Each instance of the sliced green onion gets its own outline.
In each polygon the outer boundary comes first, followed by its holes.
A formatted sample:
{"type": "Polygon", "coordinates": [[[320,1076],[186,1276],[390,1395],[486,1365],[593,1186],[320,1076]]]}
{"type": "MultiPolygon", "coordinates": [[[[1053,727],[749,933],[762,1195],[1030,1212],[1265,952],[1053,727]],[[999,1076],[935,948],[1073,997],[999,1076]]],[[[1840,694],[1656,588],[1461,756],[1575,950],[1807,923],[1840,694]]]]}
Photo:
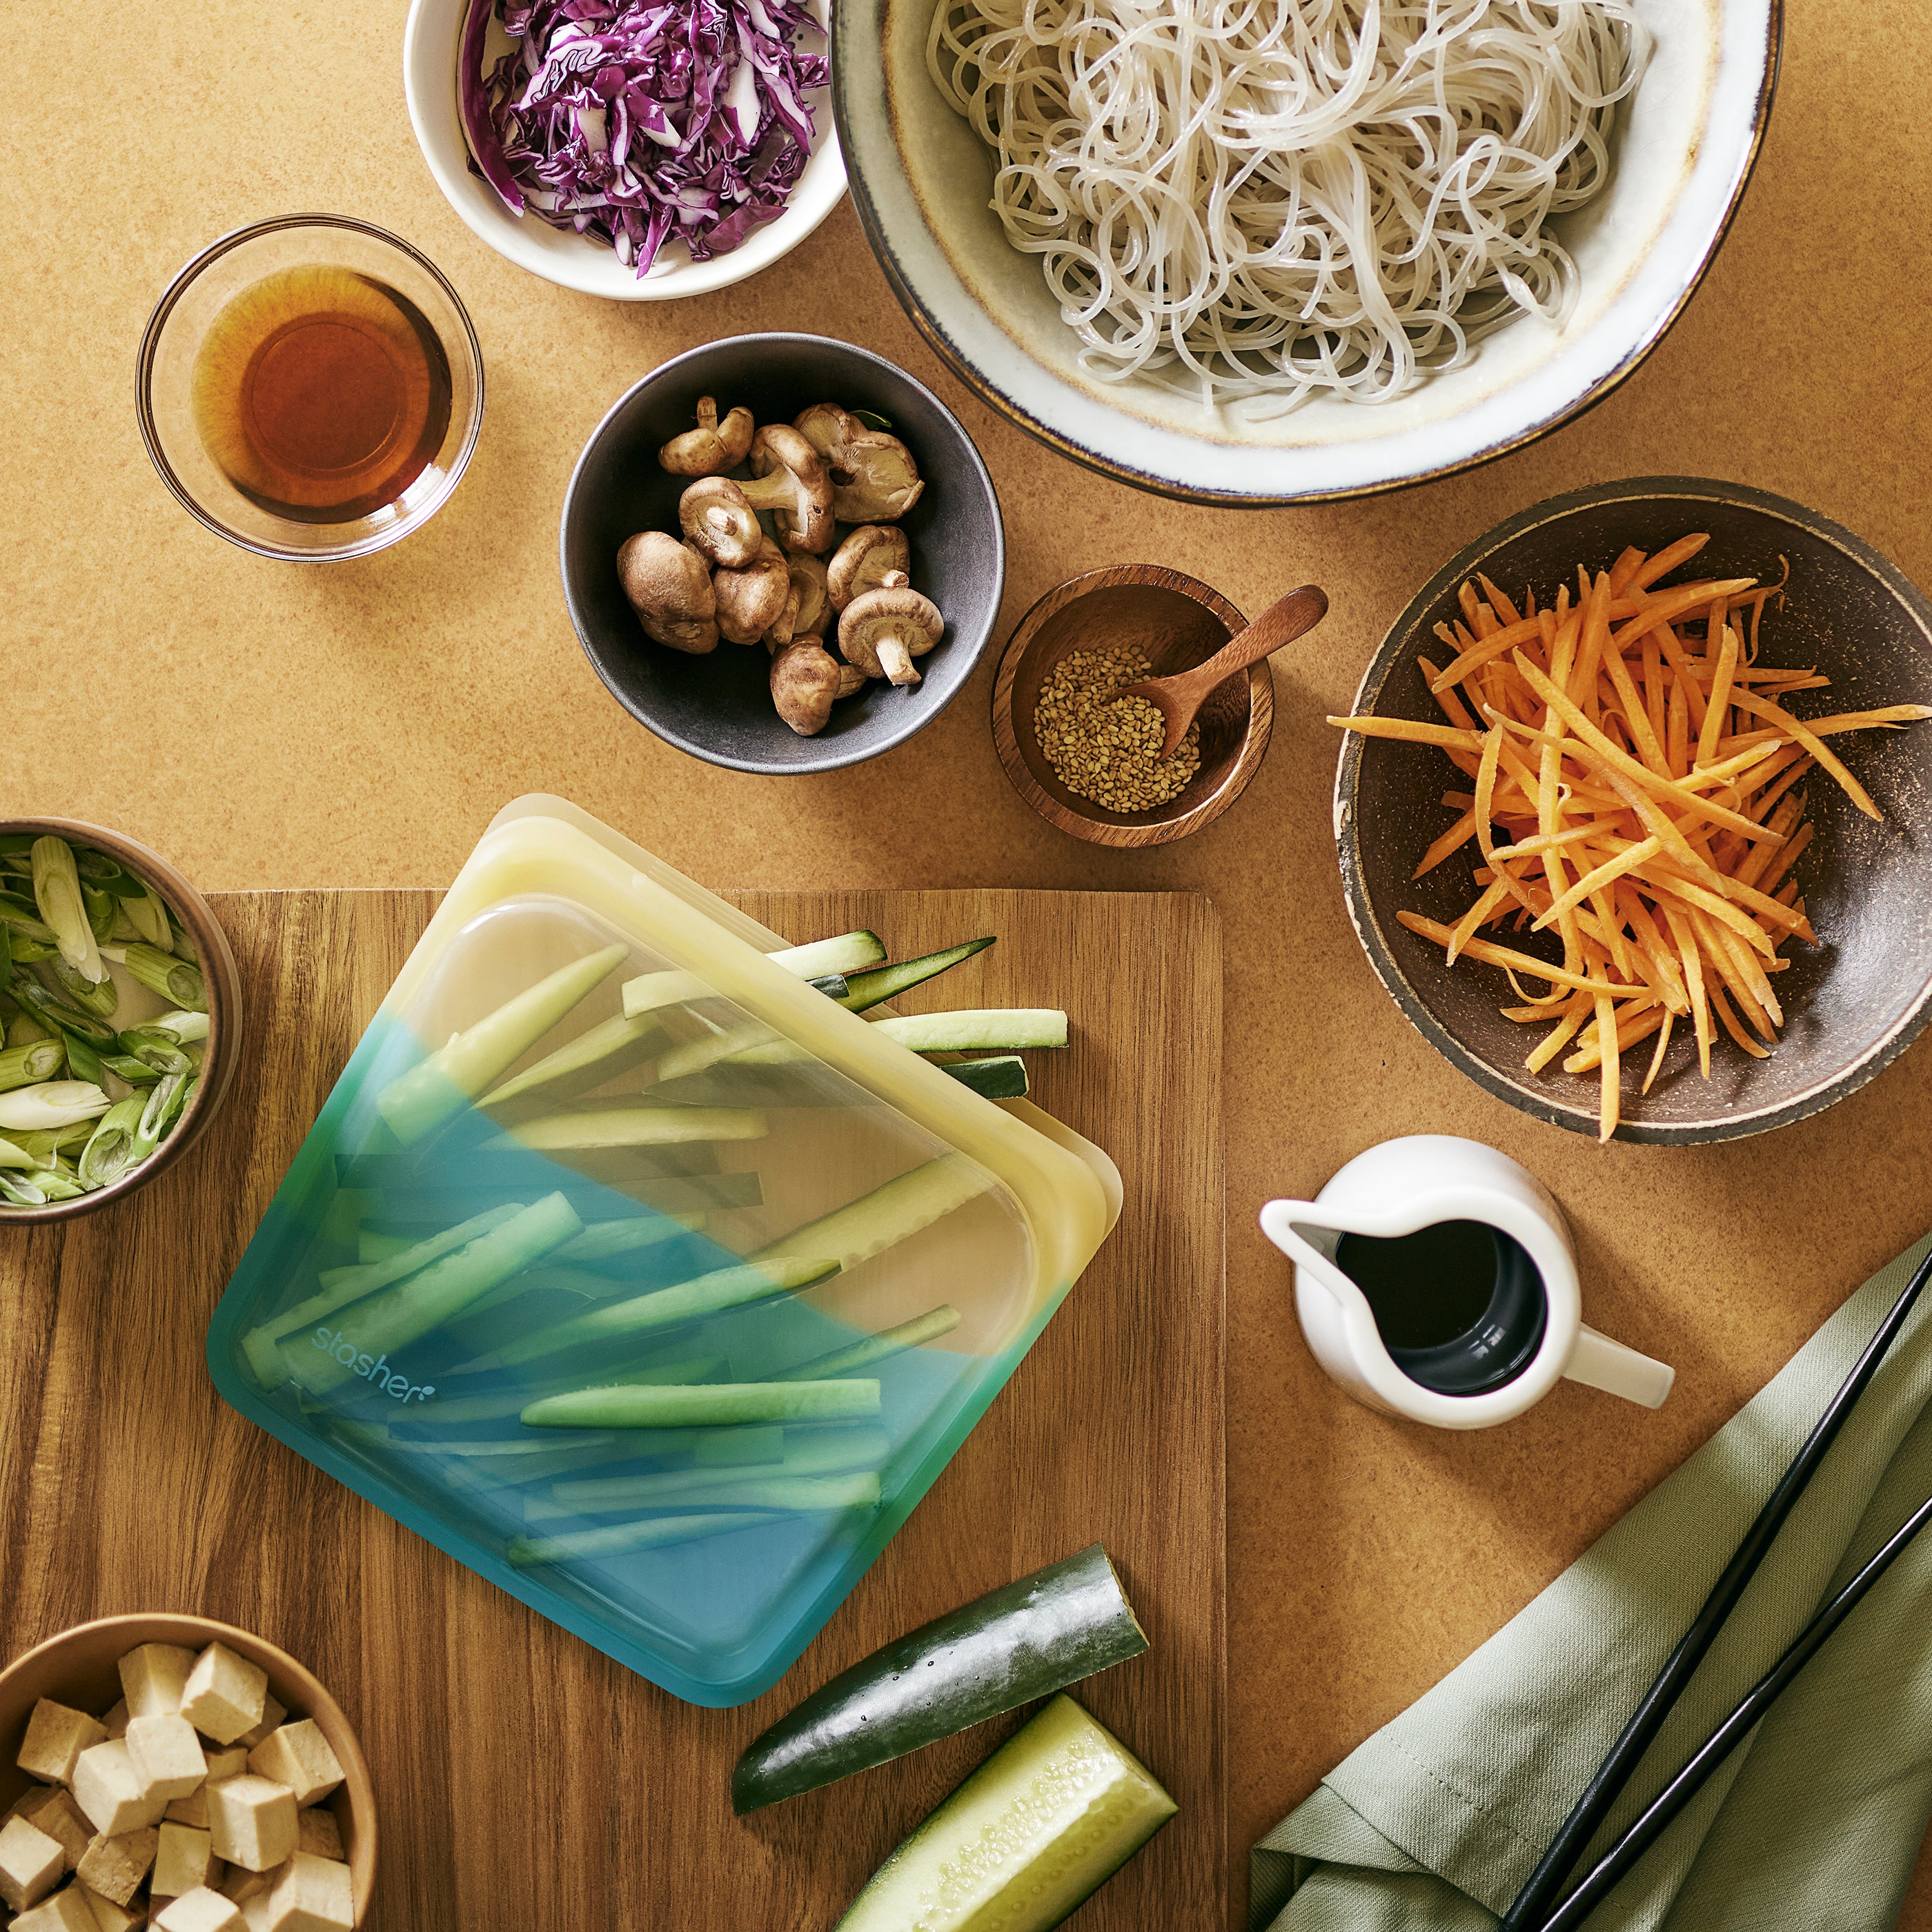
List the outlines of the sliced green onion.
{"type": "Polygon", "coordinates": [[[16,1206],[38,1206],[46,1204],[50,1197],[40,1184],[40,1176],[27,1178],[0,1170],[0,1201],[16,1206]]]}
{"type": "Polygon", "coordinates": [[[0,1169],[31,1171],[45,1164],[35,1157],[32,1152],[14,1141],[0,1136],[0,1169]]]}
{"type": "Polygon", "coordinates": [[[97,944],[109,938],[117,921],[118,903],[109,893],[83,883],[80,889],[89,928],[97,944]]]}
{"type": "Polygon", "coordinates": [[[184,1074],[192,1070],[190,1059],[179,1042],[172,1035],[149,1024],[123,1030],[118,1036],[121,1052],[142,1062],[160,1073],[184,1074]]]}
{"type": "Polygon", "coordinates": [[[162,1076],[158,1070],[136,1057],[121,1053],[100,1056],[100,1064],[104,1070],[130,1084],[143,1087],[152,1086],[162,1076]]]}
{"type": "Polygon", "coordinates": [[[166,904],[152,887],[143,882],[140,897],[125,898],[120,903],[129,922],[135,928],[136,937],[160,952],[171,952],[176,943],[166,904]]]}
{"type": "Polygon", "coordinates": [[[141,1159],[145,1157],[167,1134],[186,1108],[197,1083],[194,1078],[169,1072],[147,1094],[135,1136],[141,1159]]]}
{"type": "Polygon", "coordinates": [[[184,1044],[205,1041],[209,1034],[210,1018],[205,1011],[174,1010],[163,1014],[143,1024],[171,1035],[175,1040],[184,1044]]]}
{"type": "Polygon", "coordinates": [[[146,944],[130,944],[127,949],[126,969],[137,982],[178,1006],[206,1012],[207,1002],[204,981],[199,967],[146,944]]]}
{"type": "Polygon", "coordinates": [[[48,962],[44,970],[53,981],[53,989],[70,1004],[98,1018],[112,1017],[118,1007],[119,992],[110,976],[92,984],[60,957],[48,962]]]}
{"type": "Polygon", "coordinates": [[[76,871],[81,878],[93,886],[104,887],[122,875],[122,868],[118,861],[108,854],[88,847],[82,846],[72,848],[76,871]]]}
{"type": "Polygon", "coordinates": [[[0,1051],[0,1092],[52,1080],[58,1072],[64,1057],[64,1048],[60,1042],[44,1039],[0,1051]]]}
{"type": "Polygon", "coordinates": [[[82,898],[74,850],[64,839],[50,835],[35,838],[32,847],[32,876],[35,900],[43,920],[52,931],[62,956],[93,984],[106,976],[82,898]]]}
{"type": "Polygon", "coordinates": [[[146,1096],[136,1095],[113,1104],[101,1118],[76,1162],[82,1186],[92,1190],[110,1185],[137,1162],[136,1136],[146,1104],[146,1096]]]}
{"type": "MultiPolygon", "coordinates": [[[[140,941],[147,938],[146,934],[134,923],[129,914],[125,901],[118,905],[114,926],[108,937],[110,941],[118,946],[124,946],[125,944],[140,941]]],[[[112,957],[112,954],[104,952],[104,956],[112,957]]],[[[122,959],[124,964],[124,952],[122,959]]]]}
{"type": "Polygon", "coordinates": [[[0,1094],[0,1131],[58,1129],[106,1113],[111,1102],[98,1086],[76,1081],[52,1081],[0,1094]]]}
{"type": "Polygon", "coordinates": [[[12,989],[19,1002],[41,1024],[64,1034],[80,1036],[98,1048],[111,1047],[118,1038],[115,1028],[106,1022],[68,1004],[39,982],[21,978],[12,989]]]}
{"type": "Polygon", "coordinates": [[[89,1082],[106,1089],[106,1070],[100,1056],[91,1042],[72,1034],[64,1038],[64,1054],[69,1076],[74,1080],[89,1082]]]}
{"type": "Polygon", "coordinates": [[[42,944],[51,944],[54,938],[51,928],[39,917],[37,908],[30,899],[9,892],[0,891],[0,923],[42,944]]]}
{"type": "Polygon", "coordinates": [[[83,1146],[93,1132],[93,1119],[90,1117],[63,1128],[18,1132],[10,1136],[14,1144],[33,1156],[37,1165],[50,1168],[58,1165],[62,1151],[83,1146]]]}

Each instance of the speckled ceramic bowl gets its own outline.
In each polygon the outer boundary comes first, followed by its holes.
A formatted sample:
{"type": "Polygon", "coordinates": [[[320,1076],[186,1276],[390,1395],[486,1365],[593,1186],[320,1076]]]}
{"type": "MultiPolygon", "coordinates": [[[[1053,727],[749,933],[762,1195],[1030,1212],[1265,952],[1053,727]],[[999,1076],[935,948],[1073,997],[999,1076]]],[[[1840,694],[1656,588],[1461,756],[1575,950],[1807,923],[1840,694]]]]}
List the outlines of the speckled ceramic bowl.
{"type": "MultiPolygon", "coordinates": [[[[1769,1059],[1752,1060],[1720,1035],[1708,1084],[1700,1077],[1690,1030],[1680,1028],[1649,1095],[1626,1078],[1620,1138],[1679,1144],[1739,1138],[1807,1118],[1864,1085],[1905,1050],[1932,1016],[1932,723],[1838,737],[1833,746],[1882,809],[1884,823],[1872,822],[1821,772],[1804,782],[1816,835],[1796,870],[1820,944],[1784,949],[1792,964],[1778,982],[1788,1023],[1769,1059]]],[[[1626,544],[1654,551],[1688,531],[1711,532],[1696,572],[1776,580],[1786,559],[1791,571],[1784,606],[1768,608],[1761,626],[1764,662],[1815,666],[1832,684],[1792,701],[1799,717],[1902,703],[1932,704],[1932,604],[1896,567],[1842,526],[1786,500],[1734,484],[1653,477],[1610,484],[1552,500],[1503,522],[1447,564],[1398,617],[1367,670],[1352,711],[1441,722],[1415,660],[1440,653],[1433,626],[1456,614],[1456,587],[1480,570],[1514,595],[1529,583],[1548,590],[1582,564],[1606,568],[1626,544]]],[[[1529,1074],[1522,1064],[1537,1031],[1501,1017],[1511,994],[1502,974],[1472,962],[1448,968],[1442,949],[1397,923],[1402,909],[1450,923],[1476,896],[1466,854],[1412,881],[1417,859],[1454,816],[1440,802],[1452,768],[1430,748],[1347,734],[1342,745],[1334,803],[1341,870],[1351,915],[1372,964],[1406,1015],[1436,1048],[1486,1089],[1538,1118],[1593,1136],[1598,1132],[1596,1075],[1529,1074]]],[[[1536,952],[1543,938],[1510,940],[1536,952]]]]}
{"type": "Polygon", "coordinates": [[[930,79],[925,52],[934,0],[841,0],[833,26],[833,97],[852,196],[875,252],[908,311],[934,347],[987,402],[1065,454],[1126,482],[1174,496],[1221,504],[1270,504],[1362,494],[1448,473],[1508,452],[1574,416],[1630,374],[1679,314],[1715,253],[1756,159],[1775,80],[1782,0],[1639,0],[1657,44],[1650,70],[1619,122],[1614,177],[1604,194],[1557,230],[1582,272],[1579,304],[1562,329],[1520,320],[1486,340],[1468,367],[1433,378],[1401,400],[1375,407],[1320,399],[1275,420],[1245,424],[1144,382],[1103,383],[1086,374],[1036,259],[1013,250],[990,206],[993,157],[930,79]]]}

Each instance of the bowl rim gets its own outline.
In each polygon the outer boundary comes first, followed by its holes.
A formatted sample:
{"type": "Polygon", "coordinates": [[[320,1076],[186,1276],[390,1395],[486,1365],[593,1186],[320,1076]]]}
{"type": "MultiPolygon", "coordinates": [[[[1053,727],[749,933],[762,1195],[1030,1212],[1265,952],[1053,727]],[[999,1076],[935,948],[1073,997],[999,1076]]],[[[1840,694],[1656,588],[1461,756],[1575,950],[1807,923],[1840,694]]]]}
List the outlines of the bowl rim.
{"type": "Polygon", "coordinates": [[[227,1097],[242,1050],[244,1032],[239,974],[228,938],[201,893],[184,874],[158,854],[125,835],[85,821],[46,816],[0,818],[0,833],[48,833],[100,848],[149,880],[188,928],[200,951],[208,1004],[209,1034],[203,1061],[204,1076],[172,1131],[148,1158],[105,1187],[61,1202],[0,1209],[0,1228],[73,1220],[122,1199],[147,1184],[184,1154],[212,1123],[227,1097]]]}
{"type": "Polygon", "coordinates": [[[345,561],[373,554],[412,534],[448,502],[466,471],[478,442],[485,406],[485,375],[479,343],[467,309],[449,280],[424,254],[393,232],[356,218],[326,212],[297,212],[261,219],[225,232],[197,252],[170,279],[149,314],[138,346],[136,367],[136,411],[144,447],[162,482],[184,508],[206,528],[252,554],[278,560],[318,564],[345,561]],[[438,285],[459,320],[476,394],[460,446],[445,472],[441,488],[406,517],[350,542],[320,549],[302,549],[260,541],[233,530],[197,500],[178,476],[164,447],[152,407],[152,376],[160,338],[177,304],[203,272],[222,256],[264,236],[302,227],[346,230],[392,248],[410,260],[438,285]]]}
{"type": "MultiPolygon", "coordinates": [[[[1748,485],[1710,478],[1665,475],[1614,480],[1550,497],[1501,520],[1458,551],[1410,599],[1384,634],[1358,686],[1351,716],[1372,711],[1414,629],[1430,610],[1502,548],[1528,531],[1588,508],[1624,500],[1713,502],[1750,510],[1792,525],[1835,548],[1888,590],[1932,643],[1932,602],[1894,563],[1846,527],[1790,500],[1748,485]]],[[[1548,1095],[1518,1086],[1454,1037],[1401,972],[1369,898],[1353,803],[1365,740],[1348,732],[1339,752],[1333,798],[1334,829],[1348,916],[1376,975],[1411,1024],[1444,1058],[1489,1093],[1539,1120],[1594,1138],[1600,1127],[1594,1107],[1564,1106],[1548,1095]]],[[[1929,970],[1910,1006],[1854,1060],[1780,1105],[1736,1109],[1708,1119],[1667,1123],[1620,1119],[1615,1138],[1635,1144],[1679,1146],[1713,1144],[1744,1138],[1810,1118],[1866,1085],[1900,1057],[1932,1021],[1932,971],[1929,970]]]]}
{"type": "MultiPolygon", "coordinates": [[[[605,688],[626,712],[664,742],[713,766],[765,777],[806,777],[862,764],[896,748],[934,722],[963,692],[992,636],[1006,587],[1006,551],[1003,514],[992,477],[974,440],[952,410],[919,379],[882,355],[858,345],[807,332],[774,331],[727,336],[695,346],[658,364],[626,388],[605,411],[580,451],[564,492],[559,524],[559,566],[566,605],[580,646],[605,688]],[[748,344],[828,350],[879,369],[910,386],[953,430],[992,508],[993,614],[954,687],[883,739],[806,764],[780,766],[719,751],[686,736],[634,704],[610,675],[579,612],[572,583],[568,542],[574,512],[586,464],[620,413],[644,390],[691,364],[748,344]]],[[[956,635],[945,640],[956,648],[956,635]]]]}
{"type": "MultiPolygon", "coordinates": [[[[1750,112],[1750,135],[1732,172],[1712,232],[1682,286],[1589,388],[1540,420],[1462,455],[1412,467],[1400,475],[1365,483],[1263,491],[1190,485],[1162,477],[1079,441],[1040,419],[1009,396],[956,344],[938,316],[927,309],[888,238],[884,218],[860,162],[848,164],[848,189],[867,242],[900,304],[927,344],[981,401],[1057,453],[1113,481],[1172,500],[1226,508],[1262,508],[1346,500],[1385,494],[1470,471],[1505,456],[1576,420],[1623,386],[1671,330],[1703,282],[1729,234],[1760,157],[1780,74],[1786,0],[1763,0],[1766,15],[1763,68],[1750,112]]],[[[834,14],[835,40],[838,44],[871,28],[870,43],[883,45],[884,11],[892,0],[869,0],[865,25],[859,19],[859,0],[850,0],[834,14]]],[[[831,83],[834,116],[844,153],[862,155],[865,143],[851,139],[850,82],[835,49],[831,83]]]]}
{"type": "Polygon", "coordinates": [[[1249,620],[1232,602],[1204,581],[1166,566],[1131,563],[1099,567],[1063,580],[1041,594],[1015,626],[1003,652],[991,698],[994,745],[1006,776],[1024,801],[1048,824],[1088,842],[1133,849],[1170,842],[1203,828],[1230,808],[1258,770],[1271,741],[1274,715],[1273,679],[1268,658],[1246,668],[1250,715],[1240,753],[1219,787],[1194,807],[1169,819],[1099,818],[1055,799],[1039,784],[1020,749],[1011,696],[1022,661],[1046,618],[1090,594],[1119,585],[1171,588],[1199,603],[1226,626],[1231,639],[1249,620]],[[1151,568],[1162,572],[1159,586],[1144,574],[1151,568]]]}
{"type": "Polygon", "coordinates": [[[76,1638],[117,1628],[150,1632],[136,1642],[192,1635],[200,1645],[219,1641],[253,1661],[266,1656],[274,1660],[271,1672],[296,1687],[310,1707],[307,1717],[328,1716],[340,1736],[330,1741],[345,1773],[344,1788],[356,1816],[356,1855],[349,1860],[354,1888],[356,1925],[364,1923],[372,1902],[378,1860],[379,1827],[374,1783],[357,1732],[333,1696],[314,1672],[281,1647],[256,1633],[191,1612],[156,1611],[113,1613],[73,1624],[22,1651],[0,1668],[0,1694],[29,1666],[62,1651],[76,1638]],[[358,1784],[368,1801],[358,1808],[354,1801],[358,1784]]]}
{"type": "MultiPolygon", "coordinates": [[[[815,131],[810,160],[829,152],[832,162],[808,199],[800,196],[798,183],[782,214],[760,226],[738,247],[704,262],[687,261],[640,281],[616,262],[614,252],[589,244],[581,258],[518,247],[520,218],[492,206],[487,214],[454,185],[468,177],[469,155],[459,111],[455,118],[461,157],[452,166],[440,134],[432,132],[430,106],[417,75],[442,65],[442,56],[429,50],[428,16],[436,6],[452,6],[458,37],[467,11],[466,0],[411,0],[402,36],[403,80],[407,112],[420,153],[446,203],[470,231],[506,261],[553,284],[602,299],[636,302],[676,300],[726,289],[774,265],[814,232],[838,204],[848,189],[848,173],[834,118],[829,114],[815,131]],[[759,248],[759,241],[783,236],[782,244],[759,248]]],[[[448,64],[450,96],[456,93],[454,60],[448,64]]]]}

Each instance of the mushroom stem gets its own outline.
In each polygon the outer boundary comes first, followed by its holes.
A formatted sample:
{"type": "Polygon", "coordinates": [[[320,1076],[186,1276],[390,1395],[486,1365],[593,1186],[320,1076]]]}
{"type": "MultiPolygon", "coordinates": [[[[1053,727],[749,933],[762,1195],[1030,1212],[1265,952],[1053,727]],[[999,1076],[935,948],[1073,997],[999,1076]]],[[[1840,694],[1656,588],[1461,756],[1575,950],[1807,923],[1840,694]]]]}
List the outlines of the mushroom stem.
{"type": "Polygon", "coordinates": [[[905,641],[897,636],[888,635],[875,639],[875,648],[882,670],[889,682],[896,686],[908,686],[921,681],[905,641]]]}

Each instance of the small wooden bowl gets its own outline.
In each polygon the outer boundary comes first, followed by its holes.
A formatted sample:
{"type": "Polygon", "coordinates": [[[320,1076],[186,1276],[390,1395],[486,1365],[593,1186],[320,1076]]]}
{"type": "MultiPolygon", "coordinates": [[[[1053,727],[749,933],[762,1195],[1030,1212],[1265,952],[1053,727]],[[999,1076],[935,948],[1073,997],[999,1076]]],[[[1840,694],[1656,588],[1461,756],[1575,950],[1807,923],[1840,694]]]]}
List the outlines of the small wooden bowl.
{"type": "Polygon", "coordinates": [[[1024,800],[1048,823],[1080,839],[1128,848],[1169,842],[1199,830],[1227,810],[1260,766],[1271,736],[1274,694],[1266,659],[1225,681],[1199,712],[1201,764],[1193,779],[1168,804],[1139,814],[1118,814],[1075,794],[1059,780],[1040,748],[1033,722],[1041,687],[1057,664],[1072,651],[1138,647],[1158,678],[1202,664],[1247,623],[1241,612],[1208,584],[1156,565],[1121,565],[1088,572],[1063,583],[1041,598],[1016,627],[1000,664],[992,703],[995,746],[1008,776],[1024,800]]]}
{"type": "Polygon", "coordinates": [[[210,1124],[225,1099],[242,1052],[241,980],[229,940],[207,902],[183,874],[150,849],[113,831],[84,822],[55,818],[0,819],[0,834],[52,834],[106,853],[154,888],[185,926],[197,949],[208,997],[209,1026],[200,1083],[176,1127],[148,1160],[106,1186],[74,1198],[37,1207],[0,1206],[0,1232],[10,1226],[69,1220],[94,1211],[136,1192],[180,1158],[210,1124]]]}
{"type": "Polygon", "coordinates": [[[124,1654],[148,1642],[169,1643],[198,1651],[218,1640],[266,1672],[269,1690],[292,1718],[311,1718],[321,1730],[344,1772],[344,1784],[326,1802],[338,1820],[350,1870],[356,1923],[361,1925],[367,1914],[375,1881],[377,1836],[373,1785],[358,1742],[342,1711],[314,1675],[276,1646],[249,1633],[208,1618],[182,1614],[130,1614],[108,1617],[69,1629],[22,1655],[0,1673],[0,1813],[33,1783],[16,1763],[34,1706],[44,1697],[96,1714],[112,1706],[121,1696],[117,1661],[124,1654]]]}

